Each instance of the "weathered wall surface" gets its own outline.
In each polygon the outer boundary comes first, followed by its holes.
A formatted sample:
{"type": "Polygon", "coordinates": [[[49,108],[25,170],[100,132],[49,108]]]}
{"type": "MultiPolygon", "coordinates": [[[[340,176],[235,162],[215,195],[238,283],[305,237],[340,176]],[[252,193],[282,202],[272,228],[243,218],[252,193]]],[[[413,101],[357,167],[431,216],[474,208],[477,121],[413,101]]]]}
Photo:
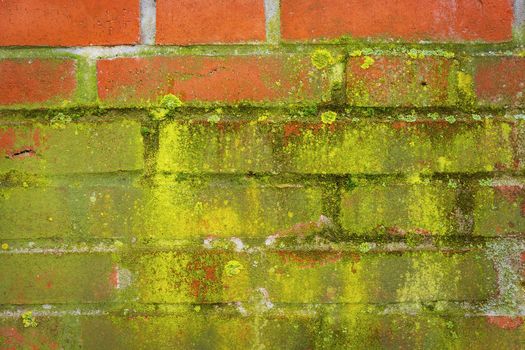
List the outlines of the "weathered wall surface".
{"type": "Polygon", "coordinates": [[[21,0],[0,2],[0,349],[358,349],[403,348],[454,349],[516,349],[525,347],[525,46],[523,0],[364,1],[334,0],[21,0]]]}

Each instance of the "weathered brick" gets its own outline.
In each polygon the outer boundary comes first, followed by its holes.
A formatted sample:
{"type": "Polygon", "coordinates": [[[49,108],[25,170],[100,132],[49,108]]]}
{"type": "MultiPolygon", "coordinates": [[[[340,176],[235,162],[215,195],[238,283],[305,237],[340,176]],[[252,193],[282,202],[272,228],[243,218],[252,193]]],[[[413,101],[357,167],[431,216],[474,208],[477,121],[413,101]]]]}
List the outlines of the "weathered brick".
{"type": "Polygon", "coordinates": [[[423,181],[417,179],[418,183],[410,184],[404,183],[372,182],[361,181],[356,183],[356,187],[343,191],[341,207],[341,225],[350,234],[366,235],[378,232],[386,232],[393,235],[403,235],[407,233],[430,234],[442,234],[451,233],[455,227],[451,217],[454,211],[456,194],[454,189],[450,188],[447,184],[440,181],[423,181]]]}
{"type": "Polygon", "coordinates": [[[268,183],[251,179],[223,180],[209,180],[199,179],[179,181],[171,177],[158,178],[150,196],[150,200],[145,206],[143,218],[144,228],[140,230],[141,234],[159,238],[196,239],[202,240],[207,237],[225,238],[230,237],[263,239],[270,235],[292,231],[298,226],[316,223],[322,214],[322,193],[319,186],[290,182],[268,183]]]}
{"type": "Polygon", "coordinates": [[[111,1],[95,0],[80,0],[73,2],[66,0],[56,0],[44,2],[36,0],[19,0],[17,1],[1,1],[0,6],[0,16],[2,20],[0,24],[0,46],[74,46],[131,44],[138,43],[139,37],[139,0],[115,0],[111,1]]]}
{"type": "MultiPolygon", "coordinates": [[[[14,107],[18,105],[59,105],[68,100],[72,99],[77,85],[76,76],[76,64],[74,60],[68,59],[4,59],[0,61],[0,107],[5,106],[14,107]]],[[[5,6],[3,2],[0,6],[5,6]]]]}
{"type": "Polygon", "coordinates": [[[423,0],[417,1],[404,0],[387,2],[375,0],[366,2],[353,0],[281,0],[282,37],[286,40],[293,41],[337,38],[341,36],[348,36],[356,38],[378,38],[387,40],[398,39],[406,41],[432,40],[437,41],[475,41],[498,42],[511,40],[512,36],[513,8],[510,0],[486,0],[482,2],[476,0],[444,1],[423,0]]]}
{"type": "Polygon", "coordinates": [[[384,122],[375,120],[347,123],[339,121],[327,127],[320,123],[292,122],[285,124],[270,123],[224,122],[217,125],[194,122],[176,122],[166,124],[160,131],[157,169],[162,172],[205,173],[287,172],[323,174],[380,174],[434,172],[468,172],[491,171],[498,169],[513,169],[515,165],[511,136],[513,124],[505,122],[496,122],[488,119],[483,122],[470,123],[464,122],[449,123],[444,121],[434,122],[384,122]]]}
{"type": "Polygon", "coordinates": [[[503,106],[525,106],[525,58],[519,57],[493,57],[489,58],[480,58],[475,61],[475,76],[474,78],[476,94],[480,103],[484,105],[503,106]]]}
{"type": "Polygon", "coordinates": [[[126,317],[86,317],[82,319],[82,343],[85,349],[167,349],[171,348],[186,349],[246,349],[255,344],[257,329],[253,323],[247,322],[246,318],[231,310],[224,312],[220,307],[217,311],[203,309],[199,307],[184,308],[177,313],[163,316],[145,315],[126,317]]]}
{"type": "Polygon", "coordinates": [[[474,199],[474,234],[484,236],[493,236],[511,234],[518,234],[525,233],[525,190],[522,184],[499,185],[497,184],[492,186],[480,186],[475,190],[474,199]]]}
{"type": "Polygon", "coordinates": [[[134,105],[150,101],[154,102],[160,97],[169,93],[177,95],[184,101],[224,102],[233,103],[245,101],[256,102],[285,102],[320,101],[324,94],[328,92],[328,80],[320,71],[313,67],[308,56],[280,55],[268,56],[237,56],[225,57],[195,56],[124,58],[101,60],[97,62],[99,96],[103,103],[118,105],[134,105]]]}
{"type": "Polygon", "coordinates": [[[132,121],[119,121],[115,122],[81,123],[71,123],[57,127],[35,123],[31,124],[16,124],[12,125],[4,122],[0,127],[0,172],[17,171],[39,174],[101,173],[106,172],[142,170],[143,164],[143,146],[139,123],[132,121]]]}
{"type": "Polygon", "coordinates": [[[174,347],[188,349],[218,348],[239,349],[263,347],[273,349],[277,343],[280,348],[293,349],[341,349],[434,348],[483,349],[492,348],[519,349],[525,340],[525,328],[521,316],[487,316],[479,315],[463,316],[451,313],[385,311],[378,307],[357,305],[303,306],[286,305],[253,313],[250,305],[244,304],[241,310],[248,309],[243,313],[231,307],[220,306],[178,307],[167,314],[154,313],[122,315],[70,316],[36,316],[40,326],[33,328],[23,328],[20,319],[6,318],[0,320],[0,344],[8,349],[36,347],[40,348],[97,349],[142,349],[146,348],[165,349],[174,347]],[[510,328],[501,325],[515,325],[510,328]]]}
{"type": "Polygon", "coordinates": [[[78,178],[69,181],[47,180],[41,184],[28,182],[17,187],[0,187],[0,238],[4,239],[49,238],[119,238],[131,236],[135,228],[142,220],[140,209],[142,204],[143,192],[132,180],[124,176],[118,177],[113,176],[86,180],[78,178]]]}
{"type": "Polygon", "coordinates": [[[218,43],[237,43],[259,41],[265,40],[265,23],[264,4],[262,0],[247,1],[243,0],[163,0],[157,0],[157,18],[156,43],[161,44],[173,44],[184,45],[218,43]]]}
{"type": "Polygon", "coordinates": [[[245,122],[225,122],[215,125],[207,123],[191,122],[187,123],[175,122],[165,124],[160,131],[157,170],[164,172],[222,172],[229,173],[242,172],[268,172],[274,170],[278,167],[274,159],[274,149],[276,141],[272,135],[278,135],[280,127],[269,124],[256,125],[245,122]]]}
{"type": "Polygon", "coordinates": [[[349,104],[357,106],[446,106],[455,104],[455,93],[453,85],[448,83],[455,74],[452,60],[441,58],[429,57],[416,59],[400,56],[363,56],[350,58],[347,67],[347,95],[349,104]]]}
{"type": "Polygon", "coordinates": [[[114,267],[111,256],[107,254],[92,253],[88,254],[67,254],[63,255],[47,254],[16,254],[2,253],[0,257],[0,278],[2,282],[0,286],[0,303],[7,304],[74,303],[106,301],[111,298],[115,289],[114,280],[114,267]]]}
{"type": "Polygon", "coordinates": [[[75,326],[80,323],[77,317],[70,316],[58,317],[39,315],[35,311],[32,314],[37,323],[36,327],[23,327],[22,317],[16,317],[0,318],[0,349],[74,349],[80,346],[79,338],[80,333],[79,328],[75,326]]]}
{"type": "Polygon", "coordinates": [[[442,300],[478,302],[486,300],[496,293],[496,275],[491,262],[478,252],[454,253],[427,252],[401,253],[374,253],[362,254],[340,251],[280,251],[258,254],[236,253],[229,251],[196,250],[192,252],[184,251],[157,252],[132,255],[123,259],[123,266],[134,272],[136,277],[133,296],[146,303],[187,303],[200,302],[207,303],[248,301],[255,296],[264,296],[270,303],[374,303],[419,302],[442,300]],[[233,263],[237,268],[229,268],[233,263]]]}
{"type": "Polygon", "coordinates": [[[498,169],[512,169],[514,165],[511,138],[512,124],[487,120],[479,123],[460,122],[450,123],[444,121],[434,122],[372,122],[368,121],[346,124],[335,124],[329,128],[296,124],[284,150],[288,163],[286,168],[301,173],[341,173],[372,174],[434,172],[452,173],[457,172],[465,173],[491,171],[498,169]]]}
{"type": "Polygon", "coordinates": [[[506,329],[489,322],[490,317],[482,316],[462,316],[448,313],[424,312],[405,313],[397,311],[383,311],[369,306],[355,305],[344,305],[342,306],[311,309],[307,312],[289,308],[268,313],[266,317],[273,320],[264,324],[259,338],[265,345],[278,344],[288,348],[351,349],[373,349],[456,348],[483,349],[496,348],[519,349],[525,338],[525,327],[519,324],[521,317],[498,316],[518,323],[518,327],[506,329]]]}

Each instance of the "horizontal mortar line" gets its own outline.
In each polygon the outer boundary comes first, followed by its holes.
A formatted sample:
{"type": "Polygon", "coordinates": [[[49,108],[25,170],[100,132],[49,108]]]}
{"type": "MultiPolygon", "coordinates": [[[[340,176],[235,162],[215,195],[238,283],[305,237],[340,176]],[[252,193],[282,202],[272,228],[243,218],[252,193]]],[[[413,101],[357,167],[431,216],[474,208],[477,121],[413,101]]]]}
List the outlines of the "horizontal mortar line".
{"type": "Polygon", "coordinates": [[[517,54],[511,50],[519,50],[523,48],[519,42],[514,42],[491,44],[465,43],[415,43],[377,42],[373,43],[363,41],[347,44],[323,42],[316,43],[310,42],[286,43],[282,42],[278,45],[264,42],[249,42],[242,44],[217,44],[184,46],[176,45],[132,45],[98,46],[52,47],[17,46],[0,48],[0,58],[38,57],[39,53],[44,57],[53,56],[53,52],[66,55],[76,55],[91,59],[125,57],[130,55],[153,56],[174,54],[211,56],[232,55],[245,55],[249,54],[262,55],[269,55],[279,53],[302,54],[322,47],[343,50],[361,49],[366,48],[384,55],[404,54],[399,49],[413,49],[432,52],[439,50],[466,51],[472,56],[512,56],[517,54]]]}
{"type": "MultiPolygon", "coordinates": [[[[493,242],[515,241],[523,239],[523,235],[519,237],[486,237],[467,242],[459,241],[452,245],[447,246],[428,243],[413,246],[403,242],[379,242],[372,240],[361,239],[342,243],[329,243],[319,246],[304,245],[278,247],[262,244],[245,248],[238,248],[233,246],[229,248],[217,247],[207,247],[203,243],[199,244],[195,241],[182,241],[156,242],[151,245],[132,244],[126,243],[118,246],[102,244],[79,244],[79,246],[38,247],[20,248],[16,247],[5,250],[0,250],[0,255],[36,254],[51,255],[95,253],[117,253],[126,254],[136,252],[148,253],[153,252],[185,251],[189,252],[205,250],[212,252],[230,251],[239,253],[256,255],[275,252],[345,252],[363,254],[400,253],[423,252],[464,253],[476,251],[485,252],[484,248],[472,245],[493,242]],[[368,243],[372,246],[364,253],[359,249],[361,243],[368,243]]],[[[216,240],[219,242],[240,240],[236,237],[216,240]]],[[[0,241],[13,243],[17,240],[0,240],[0,241]]],[[[253,243],[245,239],[242,243],[253,243]]],[[[35,243],[36,239],[30,242],[35,243]]],[[[436,235],[436,239],[441,238],[436,235]]]]}
{"type": "Polygon", "coordinates": [[[275,173],[269,172],[209,172],[205,171],[201,172],[156,172],[154,176],[184,176],[196,178],[208,177],[255,178],[253,179],[264,178],[276,178],[289,176],[295,177],[299,180],[306,179],[323,181],[332,180],[341,180],[354,178],[361,179],[369,179],[373,180],[378,179],[390,179],[401,183],[405,183],[406,178],[417,173],[422,178],[426,178],[438,180],[445,180],[450,177],[475,180],[484,179],[488,177],[493,178],[501,177],[503,181],[507,177],[512,177],[519,181],[519,179],[525,179],[525,173],[522,171],[505,171],[497,170],[490,172],[485,171],[471,172],[440,172],[426,173],[422,170],[420,173],[408,170],[405,172],[379,173],[360,173],[356,172],[340,173],[323,173],[291,172],[279,172],[275,173]]]}
{"type": "MultiPolygon", "coordinates": [[[[296,108],[314,106],[318,107],[318,111],[315,115],[301,116],[288,106],[278,102],[271,104],[261,103],[239,106],[230,103],[212,102],[204,106],[190,102],[175,111],[175,117],[168,118],[162,123],[177,122],[183,123],[195,121],[209,122],[209,115],[217,113],[209,108],[221,107],[224,111],[221,121],[234,122],[257,121],[259,117],[253,112],[271,112],[273,120],[260,125],[286,124],[296,122],[320,124],[319,114],[323,111],[335,109],[339,110],[349,107],[351,111],[340,112],[337,123],[343,123],[356,124],[354,117],[360,117],[359,122],[370,122],[385,123],[404,122],[408,124],[429,123],[442,123],[447,115],[454,114],[457,119],[455,123],[462,123],[466,122],[477,124],[482,122],[471,119],[472,115],[476,114],[483,118],[498,122],[514,122],[518,120],[525,120],[525,109],[519,107],[510,109],[501,107],[496,108],[483,106],[479,106],[473,110],[466,111],[456,106],[446,107],[435,106],[421,107],[370,107],[354,106],[346,104],[332,104],[328,103],[306,104],[297,103],[296,108]],[[412,122],[397,118],[392,118],[393,115],[398,116],[404,114],[415,115],[418,119],[412,122]],[[440,119],[433,119],[427,115],[436,113],[440,119]],[[370,110],[377,111],[373,117],[368,114],[370,110]]],[[[86,107],[93,111],[71,123],[109,123],[127,120],[146,122],[145,114],[152,108],[141,106],[128,106],[124,107],[98,105],[86,107]],[[117,116],[112,119],[105,118],[98,116],[101,112],[105,114],[113,114],[117,116]]],[[[36,108],[30,109],[10,108],[6,106],[0,106],[0,122],[15,125],[48,124],[49,120],[42,114],[52,111],[67,113],[72,110],[77,110],[83,106],[63,108],[59,106],[46,109],[36,108]],[[11,118],[13,113],[19,115],[16,119],[11,118]]]]}
{"type": "MultiPolygon", "coordinates": [[[[0,304],[0,318],[15,318],[19,317],[28,310],[32,310],[35,316],[90,315],[119,315],[124,316],[140,314],[160,315],[184,311],[197,305],[213,311],[237,311],[238,306],[255,307],[261,306],[264,302],[251,302],[234,301],[230,302],[213,303],[191,302],[167,303],[144,303],[130,302],[96,303],[89,304],[85,303],[64,304],[25,304],[21,305],[5,304],[0,304]],[[130,306],[134,308],[127,314],[122,314],[122,310],[127,310],[130,306]],[[156,307],[155,311],[150,311],[152,307],[156,307]],[[93,309],[94,305],[98,308],[93,309]]],[[[385,303],[351,302],[312,303],[298,302],[272,302],[272,307],[265,307],[264,312],[276,312],[283,310],[295,311],[299,314],[321,311],[320,309],[336,306],[366,306],[375,308],[377,313],[385,314],[404,313],[412,314],[416,312],[429,312],[427,306],[437,304],[444,305],[446,311],[468,311],[461,316],[483,316],[494,315],[499,313],[483,311],[484,306],[479,301],[471,302],[463,300],[433,300],[421,302],[391,302],[385,303]],[[305,306],[314,308],[305,310],[305,306]]],[[[440,314],[444,311],[434,311],[431,313],[440,314]]],[[[525,312],[511,314],[516,315],[521,314],[525,316],[525,312]]]]}

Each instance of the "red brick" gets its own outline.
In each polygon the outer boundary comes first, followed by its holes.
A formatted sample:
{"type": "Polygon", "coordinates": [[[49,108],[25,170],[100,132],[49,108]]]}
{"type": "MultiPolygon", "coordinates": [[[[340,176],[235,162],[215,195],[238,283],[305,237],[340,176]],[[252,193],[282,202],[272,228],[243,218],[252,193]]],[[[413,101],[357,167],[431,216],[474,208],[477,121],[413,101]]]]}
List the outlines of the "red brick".
{"type": "Polygon", "coordinates": [[[256,102],[271,101],[301,101],[305,99],[320,100],[323,90],[327,90],[327,79],[321,77],[321,71],[316,75],[309,58],[305,56],[246,56],[222,57],[181,56],[175,57],[126,58],[102,60],[97,63],[99,97],[103,102],[121,105],[138,103],[142,101],[155,100],[164,94],[171,93],[181,97],[183,101],[225,101],[229,102],[252,101],[256,102]]]}
{"type": "Polygon", "coordinates": [[[0,34],[0,46],[73,46],[130,44],[137,43],[139,39],[139,0],[114,0],[110,1],[102,0],[52,0],[48,1],[32,0],[0,1],[0,34]]]}
{"type": "Polygon", "coordinates": [[[76,69],[75,61],[67,59],[6,59],[0,61],[0,105],[35,104],[61,102],[65,99],[70,99],[73,95],[77,84],[75,75],[76,69]]]}
{"type": "Polygon", "coordinates": [[[427,57],[422,59],[411,59],[407,57],[370,57],[354,57],[349,60],[347,68],[347,91],[349,103],[358,106],[420,106],[449,105],[453,102],[449,87],[449,76],[452,71],[452,61],[444,58],[427,57]],[[364,64],[367,59],[374,59],[373,63],[364,64]]]}
{"type": "Polygon", "coordinates": [[[68,303],[105,301],[113,297],[115,289],[114,275],[119,272],[115,268],[109,254],[89,253],[91,254],[0,254],[0,261],[1,266],[0,273],[0,303],[6,304],[68,303]]]}
{"type": "Polygon", "coordinates": [[[256,41],[263,41],[265,37],[265,25],[264,4],[262,0],[157,0],[157,26],[156,41],[160,44],[177,44],[182,45],[212,43],[234,43],[256,41]]]}
{"type": "Polygon", "coordinates": [[[521,106],[525,105],[525,58],[513,57],[495,57],[493,58],[487,58],[479,59],[476,66],[475,79],[475,89],[481,104],[504,105],[521,106]]]}
{"type": "Polygon", "coordinates": [[[477,40],[489,42],[509,41],[512,37],[512,26],[513,16],[511,0],[444,0],[440,1],[430,0],[365,1],[359,0],[281,0],[282,37],[286,40],[306,40],[326,38],[336,38],[343,35],[359,38],[367,37],[415,41],[427,39],[441,41],[462,41],[477,40]]]}

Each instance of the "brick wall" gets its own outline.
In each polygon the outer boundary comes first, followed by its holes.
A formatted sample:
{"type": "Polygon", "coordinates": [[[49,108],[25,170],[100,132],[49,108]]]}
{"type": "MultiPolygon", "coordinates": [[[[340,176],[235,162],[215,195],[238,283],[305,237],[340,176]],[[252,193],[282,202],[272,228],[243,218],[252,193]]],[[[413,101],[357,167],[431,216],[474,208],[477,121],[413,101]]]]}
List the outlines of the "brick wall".
{"type": "Polygon", "coordinates": [[[362,1],[354,0],[49,0],[0,1],[0,349],[363,349],[390,348],[519,349],[525,344],[525,4],[523,0],[362,1]]]}

